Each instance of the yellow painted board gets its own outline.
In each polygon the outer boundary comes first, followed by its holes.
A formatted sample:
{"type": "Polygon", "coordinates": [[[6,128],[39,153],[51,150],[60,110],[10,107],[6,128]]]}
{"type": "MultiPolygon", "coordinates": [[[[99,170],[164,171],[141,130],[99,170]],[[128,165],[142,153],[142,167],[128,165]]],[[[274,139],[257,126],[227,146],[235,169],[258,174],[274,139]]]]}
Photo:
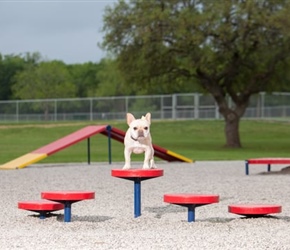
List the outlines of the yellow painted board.
{"type": "Polygon", "coordinates": [[[193,161],[193,160],[178,154],[173,152],[169,150],[167,150],[167,152],[168,154],[177,158],[185,162],[192,163],[193,161]]]}
{"type": "Polygon", "coordinates": [[[47,157],[47,154],[40,153],[42,154],[36,153],[28,153],[9,162],[5,163],[5,164],[0,166],[0,169],[8,169],[6,170],[12,169],[16,169],[23,168],[34,163],[43,159],[47,157]]]}

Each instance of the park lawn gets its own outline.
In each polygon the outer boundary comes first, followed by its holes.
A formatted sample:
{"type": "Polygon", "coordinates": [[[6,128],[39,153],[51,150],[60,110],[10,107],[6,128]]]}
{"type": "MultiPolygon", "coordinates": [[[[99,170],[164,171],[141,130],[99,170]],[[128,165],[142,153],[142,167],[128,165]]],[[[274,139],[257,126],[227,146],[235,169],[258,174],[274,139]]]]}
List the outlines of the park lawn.
{"type": "MultiPolygon", "coordinates": [[[[207,121],[194,120],[180,121],[153,121],[151,131],[153,143],[191,159],[199,161],[222,160],[244,160],[248,158],[263,157],[290,157],[290,132],[289,123],[276,121],[264,121],[242,120],[240,124],[240,135],[243,147],[238,149],[230,149],[225,147],[224,124],[223,120],[207,121]]],[[[95,125],[96,123],[60,123],[38,124],[20,124],[0,125],[0,165],[15,158],[32,151],[64,136],[88,125],[95,125]]],[[[83,162],[87,162],[87,141],[85,140],[42,160],[41,163],[52,163],[83,162]]],[[[99,134],[91,137],[91,162],[108,162],[108,138],[103,135],[99,134]]],[[[123,152],[124,146],[119,142],[112,140],[112,162],[124,162],[123,152]]],[[[125,131],[128,125],[124,122],[115,122],[110,121],[101,124],[107,124],[125,131]]],[[[132,161],[143,161],[143,155],[132,155],[132,161]]]]}

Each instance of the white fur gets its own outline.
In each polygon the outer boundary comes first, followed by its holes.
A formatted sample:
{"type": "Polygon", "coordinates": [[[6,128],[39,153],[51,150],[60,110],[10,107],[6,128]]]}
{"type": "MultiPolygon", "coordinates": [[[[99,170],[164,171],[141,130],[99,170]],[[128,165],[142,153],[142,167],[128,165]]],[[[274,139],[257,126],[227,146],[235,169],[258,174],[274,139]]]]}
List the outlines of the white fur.
{"type": "Polygon", "coordinates": [[[150,131],[151,118],[151,114],[147,113],[145,117],[143,115],[141,119],[136,119],[131,113],[127,113],[127,123],[129,127],[126,133],[124,141],[125,148],[124,150],[125,164],[123,169],[131,169],[131,154],[133,153],[138,154],[145,153],[143,167],[143,169],[147,169],[156,168],[154,161],[154,150],[152,145],[152,141],[150,131]]]}

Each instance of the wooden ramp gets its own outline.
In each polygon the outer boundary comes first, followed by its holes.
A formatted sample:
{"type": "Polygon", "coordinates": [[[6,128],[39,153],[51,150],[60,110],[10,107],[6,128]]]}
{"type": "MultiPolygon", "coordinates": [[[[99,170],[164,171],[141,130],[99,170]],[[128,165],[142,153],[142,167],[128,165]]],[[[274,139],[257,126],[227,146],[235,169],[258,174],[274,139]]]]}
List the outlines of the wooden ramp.
{"type": "Polygon", "coordinates": [[[101,125],[99,126],[88,126],[66,136],[49,144],[38,149],[13,160],[4,164],[0,166],[0,169],[16,169],[23,168],[34,163],[39,161],[59,151],[79,142],[88,138],[105,130],[106,130],[107,125],[101,125]]]}
{"type": "Polygon", "coordinates": [[[0,169],[14,169],[23,168],[34,163],[39,161],[47,157],[47,155],[46,154],[42,154],[28,153],[9,162],[5,163],[5,164],[0,166],[0,169]]]}
{"type": "MultiPolygon", "coordinates": [[[[5,165],[0,165],[0,169],[16,169],[23,168],[41,160],[57,152],[75,144],[92,136],[100,133],[110,138],[118,141],[123,143],[125,135],[125,132],[116,128],[113,128],[109,125],[101,125],[95,126],[91,125],[83,128],[60,139],[53,142],[15,159],[4,164],[5,165]]],[[[194,161],[190,159],[154,144],[153,143],[154,153],[155,156],[167,161],[177,161],[191,163],[194,161]]]]}

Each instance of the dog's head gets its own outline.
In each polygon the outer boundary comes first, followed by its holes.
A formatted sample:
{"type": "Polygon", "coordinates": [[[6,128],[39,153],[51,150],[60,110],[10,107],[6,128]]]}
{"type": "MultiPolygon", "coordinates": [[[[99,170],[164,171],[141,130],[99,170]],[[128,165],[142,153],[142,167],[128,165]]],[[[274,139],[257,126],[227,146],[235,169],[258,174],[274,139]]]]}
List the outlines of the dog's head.
{"type": "Polygon", "coordinates": [[[152,114],[148,113],[144,116],[141,117],[141,119],[135,119],[135,118],[131,113],[127,113],[127,124],[128,124],[131,137],[132,138],[135,140],[137,140],[140,138],[147,138],[150,133],[151,115],[152,114]]]}

